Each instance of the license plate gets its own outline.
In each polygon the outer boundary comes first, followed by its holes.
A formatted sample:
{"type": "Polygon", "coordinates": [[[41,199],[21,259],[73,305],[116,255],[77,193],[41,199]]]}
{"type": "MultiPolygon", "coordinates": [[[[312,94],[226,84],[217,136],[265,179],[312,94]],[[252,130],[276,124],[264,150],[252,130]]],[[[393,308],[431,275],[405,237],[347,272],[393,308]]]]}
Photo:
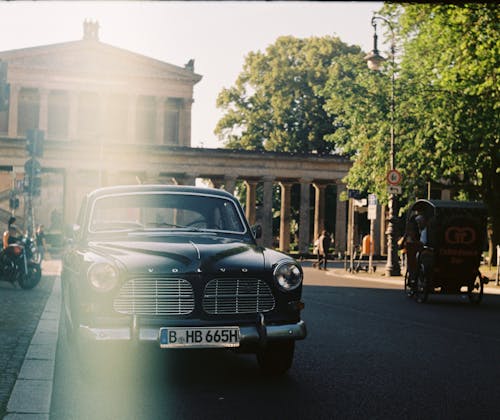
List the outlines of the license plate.
{"type": "Polygon", "coordinates": [[[240,332],[239,327],[192,327],[188,328],[173,327],[160,328],[159,334],[160,348],[173,348],[177,347],[194,348],[233,347],[239,347],[240,339],[240,332]]]}

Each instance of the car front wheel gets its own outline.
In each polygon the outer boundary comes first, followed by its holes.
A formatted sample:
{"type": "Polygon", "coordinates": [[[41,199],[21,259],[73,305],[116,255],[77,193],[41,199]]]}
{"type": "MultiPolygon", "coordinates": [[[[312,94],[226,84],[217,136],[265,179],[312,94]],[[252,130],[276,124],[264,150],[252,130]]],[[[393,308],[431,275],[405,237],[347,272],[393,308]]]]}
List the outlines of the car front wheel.
{"type": "Polygon", "coordinates": [[[264,373],[275,376],[282,375],[286,373],[291,368],[293,360],[295,343],[294,341],[284,341],[280,342],[276,342],[268,343],[264,349],[258,351],[257,356],[257,360],[260,367],[264,373]]]}

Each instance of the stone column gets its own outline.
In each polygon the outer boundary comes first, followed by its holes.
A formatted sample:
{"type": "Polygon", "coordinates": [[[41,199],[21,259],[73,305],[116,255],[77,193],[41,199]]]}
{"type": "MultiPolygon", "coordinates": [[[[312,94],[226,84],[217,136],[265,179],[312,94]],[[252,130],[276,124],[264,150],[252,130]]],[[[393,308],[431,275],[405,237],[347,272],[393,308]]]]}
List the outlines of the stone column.
{"type": "Polygon", "coordinates": [[[236,178],[234,177],[224,177],[224,190],[230,193],[230,194],[234,194],[235,189],[236,185],[236,178]]]}
{"type": "Polygon", "coordinates": [[[157,97],[156,100],[156,144],[164,144],[164,134],[165,106],[165,98],[161,97],[157,97]]]}
{"type": "Polygon", "coordinates": [[[76,140],[78,135],[77,136],[78,130],[78,101],[79,97],[78,92],[72,90],[69,94],[69,109],[68,130],[68,134],[69,140],[76,140]]]}
{"type": "Polygon", "coordinates": [[[11,85],[10,92],[9,108],[8,127],[8,137],[17,137],[18,133],[18,106],[20,87],[17,85],[11,85]]]}
{"type": "Polygon", "coordinates": [[[101,146],[101,155],[102,153],[102,148],[104,143],[109,143],[109,139],[107,137],[106,129],[108,111],[109,99],[109,95],[105,93],[99,93],[98,96],[98,103],[99,109],[98,113],[99,117],[98,122],[98,128],[97,135],[99,139],[101,146]]]}
{"type": "Polygon", "coordinates": [[[191,112],[193,100],[191,99],[183,99],[181,108],[179,114],[179,136],[178,143],[180,146],[191,147],[191,112]]]}
{"type": "Polygon", "coordinates": [[[346,184],[337,184],[336,212],[335,221],[335,227],[334,246],[336,251],[344,253],[347,249],[347,227],[346,225],[347,221],[348,201],[340,201],[340,197],[342,192],[346,190],[346,184]]]}
{"type": "Polygon", "coordinates": [[[137,95],[130,95],[128,98],[127,122],[127,140],[129,144],[136,143],[136,127],[137,105],[137,95]]]}
{"type": "Polygon", "coordinates": [[[40,103],[39,110],[39,121],[38,128],[46,133],[48,129],[48,99],[49,91],[46,89],[40,89],[39,92],[40,103]]]}
{"type": "Polygon", "coordinates": [[[290,248],[290,236],[291,206],[291,188],[293,184],[288,182],[280,182],[281,192],[280,226],[279,249],[284,252],[289,252],[290,248]]]}
{"type": "Polygon", "coordinates": [[[326,184],[314,183],[315,193],[315,201],[314,224],[314,240],[318,238],[324,228],[325,224],[325,194],[326,184]]]}
{"type": "Polygon", "coordinates": [[[300,189],[300,197],[299,230],[299,254],[305,254],[309,252],[309,245],[311,241],[310,234],[310,188],[311,180],[301,180],[300,189]]]}
{"type": "Polygon", "coordinates": [[[245,209],[246,217],[250,225],[255,224],[256,218],[256,195],[257,181],[245,180],[246,192],[246,207],[245,209]]]}
{"type": "Polygon", "coordinates": [[[262,246],[273,248],[273,178],[265,178],[263,184],[263,193],[262,226],[262,246]]]}

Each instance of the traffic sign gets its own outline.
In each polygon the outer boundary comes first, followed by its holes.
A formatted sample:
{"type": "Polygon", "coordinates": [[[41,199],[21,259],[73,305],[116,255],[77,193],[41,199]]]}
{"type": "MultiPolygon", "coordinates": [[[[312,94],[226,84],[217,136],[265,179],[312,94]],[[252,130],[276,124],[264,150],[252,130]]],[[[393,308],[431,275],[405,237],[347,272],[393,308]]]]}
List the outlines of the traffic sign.
{"type": "Polygon", "coordinates": [[[25,169],[25,173],[31,175],[31,174],[38,175],[41,173],[41,166],[39,162],[39,161],[34,158],[31,158],[25,162],[24,169],[25,169]]]}
{"type": "Polygon", "coordinates": [[[387,176],[387,181],[390,185],[394,185],[395,186],[400,184],[402,180],[402,176],[400,172],[395,169],[391,169],[393,170],[388,171],[387,176]]]}
{"type": "Polygon", "coordinates": [[[369,194],[368,197],[368,220],[376,220],[377,208],[377,196],[374,194],[369,194]]]}
{"type": "Polygon", "coordinates": [[[402,193],[402,189],[401,186],[392,185],[388,185],[387,188],[387,192],[390,194],[400,194],[402,193]]]}

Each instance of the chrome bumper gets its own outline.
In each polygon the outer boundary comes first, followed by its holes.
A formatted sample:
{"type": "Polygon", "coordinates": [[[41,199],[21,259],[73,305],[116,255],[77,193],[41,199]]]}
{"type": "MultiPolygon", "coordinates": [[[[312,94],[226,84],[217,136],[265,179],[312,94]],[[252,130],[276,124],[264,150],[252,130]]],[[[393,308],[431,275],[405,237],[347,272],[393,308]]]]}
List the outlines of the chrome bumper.
{"type": "MultiPolygon", "coordinates": [[[[140,327],[136,328],[132,327],[102,328],[96,328],[80,325],[79,330],[80,337],[85,341],[94,342],[154,342],[159,343],[159,328],[140,327]]],[[[301,320],[296,324],[273,325],[240,326],[240,345],[261,343],[265,341],[287,340],[291,339],[296,340],[304,339],[307,334],[305,321],[301,320]]]]}

